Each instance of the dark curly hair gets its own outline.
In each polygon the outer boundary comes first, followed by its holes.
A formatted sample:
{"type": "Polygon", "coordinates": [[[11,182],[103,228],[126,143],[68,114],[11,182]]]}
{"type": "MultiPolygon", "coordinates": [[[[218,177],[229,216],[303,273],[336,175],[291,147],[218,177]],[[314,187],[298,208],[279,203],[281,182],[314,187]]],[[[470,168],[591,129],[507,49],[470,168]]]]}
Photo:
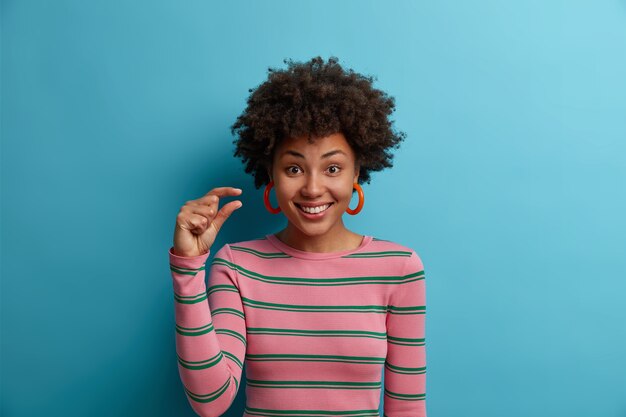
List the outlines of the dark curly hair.
{"type": "Polygon", "coordinates": [[[295,62],[289,58],[282,61],[288,65],[287,69],[268,68],[268,79],[256,88],[249,89],[250,94],[245,110],[231,127],[231,133],[239,135],[233,142],[236,146],[234,155],[240,157],[245,165],[245,172],[254,174],[257,189],[270,181],[267,170],[271,165],[274,150],[285,138],[307,136],[311,142],[316,137],[322,137],[341,132],[353,150],[360,168],[359,183],[371,182],[370,172],[392,167],[393,156],[389,148],[398,148],[400,143],[407,135],[402,132],[395,132],[388,117],[395,109],[394,98],[371,86],[375,78],[362,75],[350,69],[346,71],[339,65],[337,57],[330,57],[327,63],[319,56],[305,62],[295,62]]]}

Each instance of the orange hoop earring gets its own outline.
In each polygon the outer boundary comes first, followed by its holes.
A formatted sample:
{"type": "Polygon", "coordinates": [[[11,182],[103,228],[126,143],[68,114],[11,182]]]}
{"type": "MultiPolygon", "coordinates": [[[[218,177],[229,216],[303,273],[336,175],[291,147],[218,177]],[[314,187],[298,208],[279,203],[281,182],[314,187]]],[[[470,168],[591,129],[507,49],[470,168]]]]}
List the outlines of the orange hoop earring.
{"type": "Polygon", "coordinates": [[[274,183],[275,182],[271,181],[266,185],[264,193],[264,203],[266,208],[270,213],[275,214],[282,212],[280,207],[276,208],[272,207],[269,198],[270,191],[274,184],[274,183]]]}
{"type": "Polygon", "coordinates": [[[354,209],[350,209],[350,207],[347,207],[346,212],[351,215],[355,215],[359,213],[361,210],[364,204],[364,195],[363,191],[361,187],[358,183],[354,183],[353,186],[357,191],[359,198],[359,202],[356,208],[354,209]]]}

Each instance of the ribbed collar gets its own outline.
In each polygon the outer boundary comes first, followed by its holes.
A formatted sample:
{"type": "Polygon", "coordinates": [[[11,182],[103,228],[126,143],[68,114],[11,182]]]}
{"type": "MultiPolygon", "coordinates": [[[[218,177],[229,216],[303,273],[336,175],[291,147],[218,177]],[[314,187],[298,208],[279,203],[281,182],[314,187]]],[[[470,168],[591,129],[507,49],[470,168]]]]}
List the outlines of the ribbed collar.
{"type": "Polygon", "coordinates": [[[313,252],[303,251],[292,247],[284,243],[273,234],[268,234],[266,237],[268,241],[281,251],[289,255],[294,257],[312,260],[322,260],[342,257],[343,256],[352,254],[358,252],[367,246],[372,241],[373,236],[364,235],[362,241],[358,248],[348,250],[329,252],[313,252]]]}

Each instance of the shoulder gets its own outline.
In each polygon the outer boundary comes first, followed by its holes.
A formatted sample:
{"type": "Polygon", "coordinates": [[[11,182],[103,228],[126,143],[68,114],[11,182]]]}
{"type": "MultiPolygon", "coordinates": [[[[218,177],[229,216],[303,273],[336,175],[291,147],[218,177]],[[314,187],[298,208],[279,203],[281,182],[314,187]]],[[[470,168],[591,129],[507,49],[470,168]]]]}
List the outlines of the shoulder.
{"type": "Polygon", "coordinates": [[[390,240],[386,240],[381,238],[376,237],[372,237],[371,246],[379,248],[385,248],[391,250],[410,252],[413,252],[413,249],[409,247],[399,243],[390,240]]]}
{"type": "Polygon", "coordinates": [[[216,254],[215,257],[226,257],[232,260],[237,259],[258,258],[268,258],[279,257],[284,254],[271,244],[266,237],[261,237],[259,238],[229,243],[222,246],[216,254]]]}
{"type": "Polygon", "coordinates": [[[381,248],[388,251],[395,251],[403,254],[401,258],[402,262],[400,275],[401,279],[396,285],[392,286],[388,303],[392,309],[391,314],[395,313],[394,307],[410,307],[414,309],[418,306],[425,306],[425,276],[424,267],[421,257],[412,247],[387,240],[377,239],[377,248],[381,248]]]}
{"type": "Polygon", "coordinates": [[[418,253],[412,248],[403,244],[392,241],[379,238],[373,237],[372,242],[368,246],[368,250],[374,252],[378,252],[382,254],[388,254],[397,256],[403,258],[404,262],[403,270],[406,274],[423,271],[423,265],[422,260],[418,253]]]}

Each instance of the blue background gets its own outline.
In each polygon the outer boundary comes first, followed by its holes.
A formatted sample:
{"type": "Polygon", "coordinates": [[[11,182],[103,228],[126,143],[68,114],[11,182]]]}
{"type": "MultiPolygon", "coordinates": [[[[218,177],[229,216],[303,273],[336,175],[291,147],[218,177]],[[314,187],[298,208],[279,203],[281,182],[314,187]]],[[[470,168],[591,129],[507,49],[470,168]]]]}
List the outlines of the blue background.
{"type": "MultiPolygon", "coordinates": [[[[193,416],[178,375],[175,353],[173,296],[167,256],[179,207],[220,185],[243,187],[243,206],[224,226],[215,247],[277,231],[285,221],[264,211],[261,193],[233,156],[229,127],[244,108],[249,89],[266,79],[267,67],[284,67],[283,59],[337,56],[343,66],[377,77],[375,85],[396,98],[395,127],[409,135],[396,155],[394,169],[373,174],[373,183],[364,186],[366,204],[360,215],[344,219],[352,230],[411,246],[423,258],[427,279],[427,406],[430,417],[626,416],[626,143],[626,1],[305,1],[55,1],[2,1],[2,416],[193,416]]],[[[241,416],[244,398],[242,389],[228,416],[241,416]]]]}

